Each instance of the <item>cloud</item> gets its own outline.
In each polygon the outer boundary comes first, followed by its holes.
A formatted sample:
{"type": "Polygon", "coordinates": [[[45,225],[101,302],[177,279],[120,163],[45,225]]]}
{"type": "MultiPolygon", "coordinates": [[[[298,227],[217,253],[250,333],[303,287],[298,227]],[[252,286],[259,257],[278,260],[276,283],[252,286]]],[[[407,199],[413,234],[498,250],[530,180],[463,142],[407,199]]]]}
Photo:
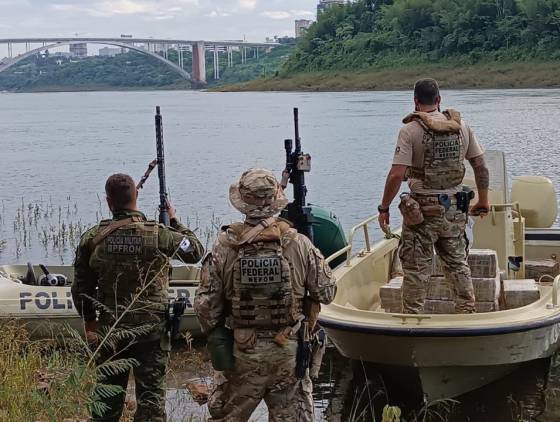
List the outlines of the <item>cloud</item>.
{"type": "Polygon", "coordinates": [[[279,20],[288,19],[292,18],[292,14],[290,12],[286,11],[262,11],[261,16],[276,20],[279,20]]]}
{"type": "Polygon", "coordinates": [[[154,16],[159,19],[167,19],[175,17],[169,13],[180,13],[189,10],[189,7],[193,7],[198,5],[198,0],[177,0],[164,2],[153,0],[97,0],[92,2],[89,6],[70,3],[56,3],[51,6],[54,10],[61,12],[74,12],[78,14],[86,14],[93,17],[110,17],[122,15],[149,15],[154,16]]]}
{"type": "Polygon", "coordinates": [[[226,17],[231,16],[231,13],[226,12],[220,9],[215,9],[204,15],[211,18],[222,17],[226,17]]]}
{"type": "Polygon", "coordinates": [[[249,10],[253,10],[256,8],[257,4],[257,0],[239,0],[239,7],[243,9],[249,10]]]}
{"type": "Polygon", "coordinates": [[[305,10],[290,10],[288,11],[264,11],[259,14],[262,16],[271,19],[275,20],[279,20],[292,19],[300,17],[311,17],[315,15],[313,12],[305,10]]]}

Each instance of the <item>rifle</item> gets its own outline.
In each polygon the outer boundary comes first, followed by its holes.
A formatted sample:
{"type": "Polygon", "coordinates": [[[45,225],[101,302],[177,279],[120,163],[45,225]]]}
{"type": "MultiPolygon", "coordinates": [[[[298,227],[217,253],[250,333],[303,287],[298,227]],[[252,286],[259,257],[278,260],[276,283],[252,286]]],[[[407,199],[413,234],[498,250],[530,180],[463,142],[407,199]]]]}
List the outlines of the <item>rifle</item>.
{"type": "Polygon", "coordinates": [[[167,226],[170,226],[170,218],[167,210],[168,206],[168,197],[165,172],[165,162],[163,138],[163,131],[162,116],[160,112],[160,107],[156,106],[155,124],[156,136],[157,161],[159,184],[159,194],[160,198],[159,211],[159,222],[167,226]]]}
{"type": "Polygon", "coordinates": [[[311,171],[311,155],[302,153],[301,146],[301,139],[299,133],[299,117],[298,108],[294,108],[295,148],[293,150],[293,142],[290,138],[285,140],[286,160],[286,168],[285,172],[289,175],[288,180],[293,186],[294,200],[282,212],[281,217],[285,218],[293,223],[298,232],[304,234],[313,242],[313,219],[311,209],[306,206],[306,201],[307,189],[305,185],[305,173],[311,171]]]}
{"type": "Polygon", "coordinates": [[[170,338],[173,339],[176,337],[179,332],[180,325],[180,321],[186,309],[187,303],[185,298],[177,298],[174,302],[169,303],[167,316],[166,321],[166,331],[170,334],[170,338]]]}

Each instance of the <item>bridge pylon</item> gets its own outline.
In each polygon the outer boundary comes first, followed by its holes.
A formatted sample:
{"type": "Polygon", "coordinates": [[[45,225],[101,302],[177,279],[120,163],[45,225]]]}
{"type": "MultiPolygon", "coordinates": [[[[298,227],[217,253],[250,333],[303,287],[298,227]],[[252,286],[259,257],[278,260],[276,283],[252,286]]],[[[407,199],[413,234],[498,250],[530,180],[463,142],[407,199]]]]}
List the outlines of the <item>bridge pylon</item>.
{"type": "Polygon", "coordinates": [[[203,87],[207,85],[206,72],[206,67],[205,46],[204,42],[200,41],[192,44],[192,63],[191,82],[194,88],[203,87]]]}

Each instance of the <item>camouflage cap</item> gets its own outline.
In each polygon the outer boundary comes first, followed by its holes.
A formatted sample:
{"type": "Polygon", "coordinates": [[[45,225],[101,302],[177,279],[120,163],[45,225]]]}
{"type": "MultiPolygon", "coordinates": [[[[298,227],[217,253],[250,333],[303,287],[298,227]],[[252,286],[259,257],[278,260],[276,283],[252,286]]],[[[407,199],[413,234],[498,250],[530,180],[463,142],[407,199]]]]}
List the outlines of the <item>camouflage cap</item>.
{"type": "Polygon", "coordinates": [[[229,191],[230,201],[234,207],[247,216],[251,218],[268,218],[280,212],[289,202],[284,193],[282,188],[274,175],[271,171],[264,169],[250,169],[243,173],[238,183],[231,185],[229,191]]]}

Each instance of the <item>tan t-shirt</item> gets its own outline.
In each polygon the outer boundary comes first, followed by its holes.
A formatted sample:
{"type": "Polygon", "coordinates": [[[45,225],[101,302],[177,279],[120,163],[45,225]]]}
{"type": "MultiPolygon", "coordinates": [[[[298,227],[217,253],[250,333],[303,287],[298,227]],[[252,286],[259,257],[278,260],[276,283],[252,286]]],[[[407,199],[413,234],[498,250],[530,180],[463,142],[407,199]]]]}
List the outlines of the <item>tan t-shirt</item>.
{"type": "MultiPolygon", "coordinates": [[[[418,121],[413,121],[408,123],[400,130],[394,157],[393,161],[393,165],[404,165],[409,167],[424,168],[424,156],[425,146],[423,142],[424,136],[424,130],[418,121]]],[[[483,154],[484,152],[471,128],[462,121],[462,127],[461,131],[465,154],[464,159],[469,160],[483,154]]],[[[461,185],[444,191],[424,189],[422,180],[409,178],[408,182],[410,190],[415,193],[422,194],[431,194],[442,193],[453,194],[461,190],[461,185]]],[[[443,120],[447,119],[445,115],[439,111],[435,111],[429,114],[434,118],[443,120]]]]}

